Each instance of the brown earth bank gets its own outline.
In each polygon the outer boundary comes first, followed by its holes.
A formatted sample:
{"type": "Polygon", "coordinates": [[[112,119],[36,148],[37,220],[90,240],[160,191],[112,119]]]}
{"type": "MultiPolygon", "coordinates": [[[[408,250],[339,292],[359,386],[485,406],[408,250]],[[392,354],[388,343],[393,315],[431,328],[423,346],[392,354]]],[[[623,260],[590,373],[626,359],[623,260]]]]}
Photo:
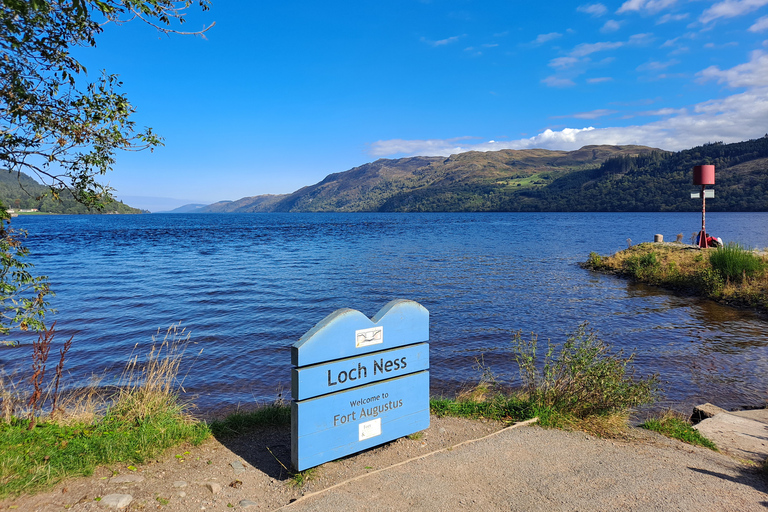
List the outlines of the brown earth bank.
{"type": "Polygon", "coordinates": [[[327,463],[304,474],[305,482],[300,486],[287,470],[290,460],[290,427],[263,428],[235,438],[210,439],[198,447],[182,446],[168,451],[163,457],[132,469],[123,464],[100,468],[92,476],[65,480],[48,492],[1,501],[0,510],[39,511],[92,511],[109,509],[110,495],[130,495],[130,502],[123,510],[191,511],[196,510],[361,510],[678,510],[766,510],[768,506],[768,475],[756,465],[702,448],[694,447],[633,427],[623,439],[599,439],[580,432],[548,430],[532,425],[505,428],[504,423],[433,416],[428,430],[343,459],[327,463]]]}

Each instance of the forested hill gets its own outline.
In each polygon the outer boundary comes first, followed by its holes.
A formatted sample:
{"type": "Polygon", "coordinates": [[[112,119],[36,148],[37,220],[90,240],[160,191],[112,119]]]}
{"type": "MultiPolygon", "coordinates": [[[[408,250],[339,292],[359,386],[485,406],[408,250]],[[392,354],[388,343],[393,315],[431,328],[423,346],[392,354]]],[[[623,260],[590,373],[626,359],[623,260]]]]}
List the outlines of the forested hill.
{"type": "Polygon", "coordinates": [[[768,211],[768,136],[759,139],[730,144],[714,143],[678,152],[669,152],[642,146],[587,146],[576,151],[524,150],[506,150],[494,152],[469,152],[445,157],[415,157],[392,160],[382,159],[344,172],[332,174],[319,183],[301,189],[291,194],[248,197],[236,201],[213,204],[199,210],[203,212],[395,211],[401,212],[454,211],[699,211],[702,203],[690,198],[690,192],[698,190],[692,184],[692,169],[695,165],[715,164],[716,175],[715,198],[706,203],[710,211],[768,211]]]}
{"type": "Polygon", "coordinates": [[[36,209],[41,212],[49,213],[68,214],[103,213],[141,213],[141,210],[126,205],[121,202],[108,203],[102,212],[90,211],[83,205],[74,200],[71,194],[65,191],[60,196],[60,201],[55,200],[51,197],[48,187],[40,184],[30,177],[23,173],[18,174],[0,170],[0,201],[7,209],[36,209]]]}
{"type": "Polygon", "coordinates": [[[655,152],[636,156],[611,158],[596,169],[573,172],[554,181],[547,186],[536,190],[521,191],[500,205],[500,210],[513,211],[697,211],[701,209],[701,201],[690,199],[690,193],[699,190],[692,182],[692,170],[695,165],[714,164],[716,171],[715,185],[707,187],[715,189],[715,198],[707,201],[707,211],[768,211],[768,136],[759,139],[730,144],[714,143],[674,153],[655,152]]]}
{"type": "Polygon", "coordinates": [[[611,157],[644,154],[659,150],[642,146],[587,146],[576,151],[530,150],[506,150],[491,152],[467,152],[447,157],[414,157],[398,159],[381,159],[344,172],[331,174],[317,184],[305,187],[291,194],[248,197],[236,201],[216,203],[200,210],[204,212],[259,212],[340,211],[344,212],[365,211],[483,211],[500,209],[501,199],[513,197],[520,190],[533,190],[544,187],[558,178],[576,171],[595,169],[611,157]]]}

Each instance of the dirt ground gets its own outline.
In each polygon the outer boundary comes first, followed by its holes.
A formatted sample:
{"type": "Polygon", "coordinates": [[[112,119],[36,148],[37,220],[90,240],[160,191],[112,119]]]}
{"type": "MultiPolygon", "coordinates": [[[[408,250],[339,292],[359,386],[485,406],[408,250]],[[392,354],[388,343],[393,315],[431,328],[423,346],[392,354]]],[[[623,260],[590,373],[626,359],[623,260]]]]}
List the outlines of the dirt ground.
{"type": "Polygon", "coordinates": [[[71,479],[57,485],[52,491],[0,502],[0,510],[35,511],[88,511],[105,509],[98,499],[109,494],[130,494],[134,499],[125,510],[162,510],[170,512],[184,512],[192,510],[230,510],[244,507],[239,504],[244,500],[255,502],[247,510],[274,510],[291,502],[305,494],[329,487],[355,476],[393,465],[400,462],[472,439],[480,438],[504,427],[502,423],[433,417],[429,429],[353,456],[328,463],[310,471],[307,481],[298,486],[287,469],[290,465],[290,428],[268,428],[237,438],[219,440],[211,438],[198,447],[183,446],[170,450],[161,458],[129,471],[127,464],[100,468],[91,477],[71,479]],[[245,470],[237,473],[231,464],[240,462],[245,470]],[[142,481],[120,482],[126,478],[121,477],[142,481]]]}
{"type": "Polygon", "coordinates": [[[100,469],[91,477],[66,480],[48,492],[0,502],[0,511],[85,511],[106,510],[107,495],[128,494],[133,498],[125,510],[191,511],[196,510],[275,510],[285,507],[288,511],[377,510],[693,510],[742,511],[768,509],[768,476],[754,466],[722,454],[684,444],[641,429],[632,429],[625,440],[598,439],[582,433],[547,430],[534,426],[504,429],[501,423],[433,417],[428,430],[319,467],[310,472],[302,486],[297,484],[286,469],[290,460],[290,428],[270,428],[232,439],[210,439],[199,447],[178,447],[161,458],[132,470],[123,465],[100,469]]]}

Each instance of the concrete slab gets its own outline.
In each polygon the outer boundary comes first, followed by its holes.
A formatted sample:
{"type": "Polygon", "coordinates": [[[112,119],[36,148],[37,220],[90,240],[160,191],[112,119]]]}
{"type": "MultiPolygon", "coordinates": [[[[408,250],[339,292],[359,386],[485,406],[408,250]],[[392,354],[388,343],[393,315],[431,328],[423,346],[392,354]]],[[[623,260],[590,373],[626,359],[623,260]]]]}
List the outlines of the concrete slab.
{"type": "MultiPolygon", "coordinates": [[[[740,458],[760,463],[768,458],[768,421],[760,421],[740,414],[727,412],[729,413],[719,413],[712,417],[704,420],[694,426],[699,432],[714,442],[721,451],[740,458]]],[[[741,411],[738,413],[750,413],[749,416],[754,416],[762,419],[766,417],[753,411],[741,411]]]]}
{"type": "Polygon", "coordinates": [[[768,409],[756,409],[752,410],[737,411],[730,412],[730,414],[740,417],[754,420],[763,423],[768,424],[768,409]]]}

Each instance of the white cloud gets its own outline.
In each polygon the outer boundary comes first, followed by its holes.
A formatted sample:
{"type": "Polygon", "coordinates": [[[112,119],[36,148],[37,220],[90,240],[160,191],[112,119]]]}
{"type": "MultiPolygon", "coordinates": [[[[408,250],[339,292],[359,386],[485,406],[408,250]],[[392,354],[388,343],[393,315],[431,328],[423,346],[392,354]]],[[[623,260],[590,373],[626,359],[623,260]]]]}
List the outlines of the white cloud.
{"type": "Polygon", "coordinates": [[[613,77],[595,77],[597,78],[593,78],[587,79],[588,84],[589,83],[601,83],[613,81],[613,77]]]}
{"type": "Polygon", "coordinates": [[[595,119],[619,113],[615,110],[605,109],[598,109],[592,111],[586,112],[582,112],[574,114],[563,116],[556,116],[552,118],[564,118],[587,119],[595,119]]]}
{"type": "Polygon", "coordinates": [[[750,26],[748,30],[752,32],[759,32],[763,31],[768,30],[768,16],[763,16],[757,20],[752,26],[750,26]]]}
{"type": "Polygon", "coordinates": [[[628,43],[631,44],[647,44],[651,42],[654,38],[653,33],[641,33],[630,36],[628,43]]]}
{"type": "Polygon", "coordinates": [[[728,18],[740,16],[748,13],[768,4],[768,0],[725,0],[715,4],[711,7],[703,12],[699,19],[700,22],[705,24],[720,18],[728,18]]]}
{"type": "Polygon", "coordinates": [[[538,35],[538,37],[532,42],[535,44],[542,44],[549,41],[562,37],[562,33],[552,32],[553,33],[542,34],[538,35]]]}
{"type": "Polygon", "coordinates": [[[608,9],[606,6],[600,3],[594,4],[587,4],[577,7],[577,11],[592,15],[594,17],[599,17],[606,13],[608,9]]]}
{"type": "Polygon", "coordinates": [[[645,63],[641,65],[636,68],[637,71],[660,71],[668,68],[679,63],[678,60],[673,59],[665,62],[652,61],[645,63]]]}
{"type": "Polygon", "coordinates": [[[660,11],[675,4],[677,0],[628,0],[622,4],[622,5],[617,11],[617,13],[622,13],[630,11],[646,11],[650,13],[655,13],[660,11]]]}
{"type": "Polygon", "coordinates": [[[570,87],[575,85],[575,82],[570,78],[553,75],[541,80],[541,82],[550,87],[570,87]]]}
{"type": "Polygon", "coordinates": [[[440,40],[435,41],[429,40],[423,37],[422,36],[421,41],[431,46],[436,47],[447,45],[458,41],[462,36],[453,36],[448,38],[440,40]]]}
{"type": "Polygon", "coordinates": [[[580,62],[580,59],[573,57],[559,57],[551,60],[548,65],[551,67],[560,69],[567,68],[571,67],[580,62]]]}
{"type": "Polygon", "coordinates": [[[713,80],[731,87],[745,87],[745,91],[722,98],[706,101],[684,109],[661,108],[644,114],[664,117],[663,119],[642,125],[600,128],[567,128],[557,131],[547,129],[533,137],[501,142],[493,142],[456,144],[469,138],[420,141],[379,141],[371,145],[371,156],[391,156],[397,154],[422,155],[445,155],[472,150],[487,151],[506,149],[546,148],[550,149],[571,150],[590,144],[639,144],[670,150],[686,149],[710,141],[736,142],[762,136],[766,130],[765,121],[768,117],[768,53],[758,50],[751,53],[750,61],[725,70],[713,66],[702,71],[698,75],[701,81],[713,80]]]}
{"type": "Polygon", "coordinates": [[[613,32],[619,30],[621,26],[621,22],[620,22],[613,20],[607,20],[603,26],[600,30],[602,33],[606,33],[613,32]]]}
{"type": "Polygon", "coordinates": [[[641,112],[637,115],[656,116],[662,116],[679,115],[686,114],[688,111],[684,108],[679,109],[667,108],[660,109],[649,111],[641,112]]]}
{"type": "Polygon", "coordinates": [[[768,86],[768,54],[760,50],[756,50],[751,53],[751,59],[749,62],[739,65],[727,70],[721,70],[716,66],[711,66],[697,74],[701,82],[705,82],[709,80],[715,80],[719,83],[724,83],[729,87],[764,87],[768,86]]]}
{"type": "Polygon", "coordinates": [[[571,56],[576,57],[583,57],[597,52],[609,50],[624,46],[625,42],[599,42],[597,43],[583,43],[576,46],[570,53],[571,56]]]}
{"type": "Polygon", "coordinates": [[[682,14],[666,14],[664,15],[656,21],[656,24],[664,24],[669,22],[680,21],[687,19],[689,17],[689,13],[684,13],[682,14]]]}
{"type": "Polygon", "coordinates": [[[397,139],[378,141],[371,144],[368,153],[374,156],[384,156],[396,154],[423,155],[442,155],[446,156],[471,150],[472,145],[463,146],[457,143],[464,140],[474,140],[474,137],[465,136],[448,139],[412,140],[397,139]]]}

